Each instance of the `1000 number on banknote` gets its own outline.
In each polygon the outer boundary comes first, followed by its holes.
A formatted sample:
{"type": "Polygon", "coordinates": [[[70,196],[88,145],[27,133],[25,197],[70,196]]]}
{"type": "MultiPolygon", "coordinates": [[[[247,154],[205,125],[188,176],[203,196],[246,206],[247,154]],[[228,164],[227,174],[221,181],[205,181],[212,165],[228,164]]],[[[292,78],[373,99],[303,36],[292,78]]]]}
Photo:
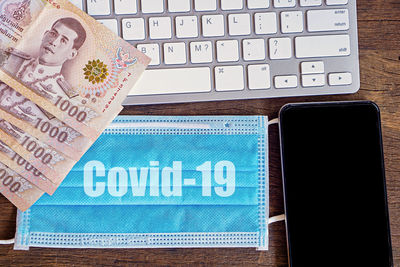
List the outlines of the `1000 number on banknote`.
{"type": "Polygon", "coordinates": [[[12,9],[8,8],[6,4],[1,4],[0,9],[8,10],[8,20],[1,20],[0,29],[14,35],[17,42],[2,34],[3,59],[0,75],[1,80],[54,116],[94,141],[105,128],[105,123],[115,116],[115,110],[119,109],[122,102],[148,64],[150,59],[99,23],[66,0],[55,1],[56,5],[50,4],[46,1],[40,0],[32,0],[19,2],[15,0],[3,0],[7,3],[30,3],[25,7],[30,10],[29,17],[26,12],[20,15],[20,19],[24,24],[18,23],[20,30],[12,26],[12,9]]]}
{"type": "Polygon", "coordinates": [[[72,168],[108,125],[122,109],[122,103],[151,60],[131,45],[66,0],[0,0],[0,167],[8,176],[0,177],[0,192],[20,209],[25,210],[30,206],[45,192],[52,194],[72,168]],[[19,187],[20,182],[11,183],[11,181],[24,181],[24,187],[19,187]]]}

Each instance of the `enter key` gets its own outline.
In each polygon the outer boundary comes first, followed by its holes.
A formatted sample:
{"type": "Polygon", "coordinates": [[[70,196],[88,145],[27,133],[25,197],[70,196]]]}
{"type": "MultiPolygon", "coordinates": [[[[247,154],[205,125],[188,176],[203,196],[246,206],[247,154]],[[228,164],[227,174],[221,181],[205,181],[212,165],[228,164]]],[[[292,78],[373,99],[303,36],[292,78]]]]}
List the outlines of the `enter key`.
{"type": "Polygon", "coordinates": [[[307,12],[307,18],[308,32],[334,31],[341,31],[349,29],[349,15],[347,9],[329,9],[327,10],[312,10],[307,12]]]}

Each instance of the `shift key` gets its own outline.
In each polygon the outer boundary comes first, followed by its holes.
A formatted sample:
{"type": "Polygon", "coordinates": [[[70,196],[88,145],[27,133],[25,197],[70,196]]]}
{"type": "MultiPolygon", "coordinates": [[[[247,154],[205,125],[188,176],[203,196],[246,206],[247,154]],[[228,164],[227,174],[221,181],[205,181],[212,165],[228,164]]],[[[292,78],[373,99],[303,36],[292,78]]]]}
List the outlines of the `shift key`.
{"type": "Polygon", "coordinates": [[[350,55],[350,39],[349,35],[326,35],[322,36],[315,36],[295,37],[295,47],[296,57],[299,58],[325,57],[346,56],[350,55]]]}

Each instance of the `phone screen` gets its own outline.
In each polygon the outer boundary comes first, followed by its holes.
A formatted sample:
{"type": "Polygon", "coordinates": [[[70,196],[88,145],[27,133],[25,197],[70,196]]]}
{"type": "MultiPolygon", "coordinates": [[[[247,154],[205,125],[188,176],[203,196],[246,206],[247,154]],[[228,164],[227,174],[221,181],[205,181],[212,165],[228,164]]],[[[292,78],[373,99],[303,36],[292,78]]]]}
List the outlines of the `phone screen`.
{"type": "Polygon", "coordinates": [[[280,130],[282,163],[289,259],[290,267],[307,266],[392,266],[392,256],[386,194],[379,112],[378,107],[371,102],[342,102],[340,103],[290,104],[282,108],[280,115],[280,130]]]}

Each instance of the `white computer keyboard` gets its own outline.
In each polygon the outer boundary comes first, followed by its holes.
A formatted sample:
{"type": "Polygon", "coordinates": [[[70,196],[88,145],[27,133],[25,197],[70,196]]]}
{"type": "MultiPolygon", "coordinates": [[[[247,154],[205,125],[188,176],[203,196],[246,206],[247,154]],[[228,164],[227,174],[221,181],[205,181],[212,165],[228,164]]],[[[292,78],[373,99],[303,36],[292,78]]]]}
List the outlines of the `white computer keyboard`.
{"type": "Polygon", "coordinates": [[[125,104],[145,104],[221,100],[349,93],[358,91],[360,82],[359,71],[356,13],[356,0],[72,0],[73,3],[152,58],[150,65],[139,82],[130,92],[125,104]]]}

